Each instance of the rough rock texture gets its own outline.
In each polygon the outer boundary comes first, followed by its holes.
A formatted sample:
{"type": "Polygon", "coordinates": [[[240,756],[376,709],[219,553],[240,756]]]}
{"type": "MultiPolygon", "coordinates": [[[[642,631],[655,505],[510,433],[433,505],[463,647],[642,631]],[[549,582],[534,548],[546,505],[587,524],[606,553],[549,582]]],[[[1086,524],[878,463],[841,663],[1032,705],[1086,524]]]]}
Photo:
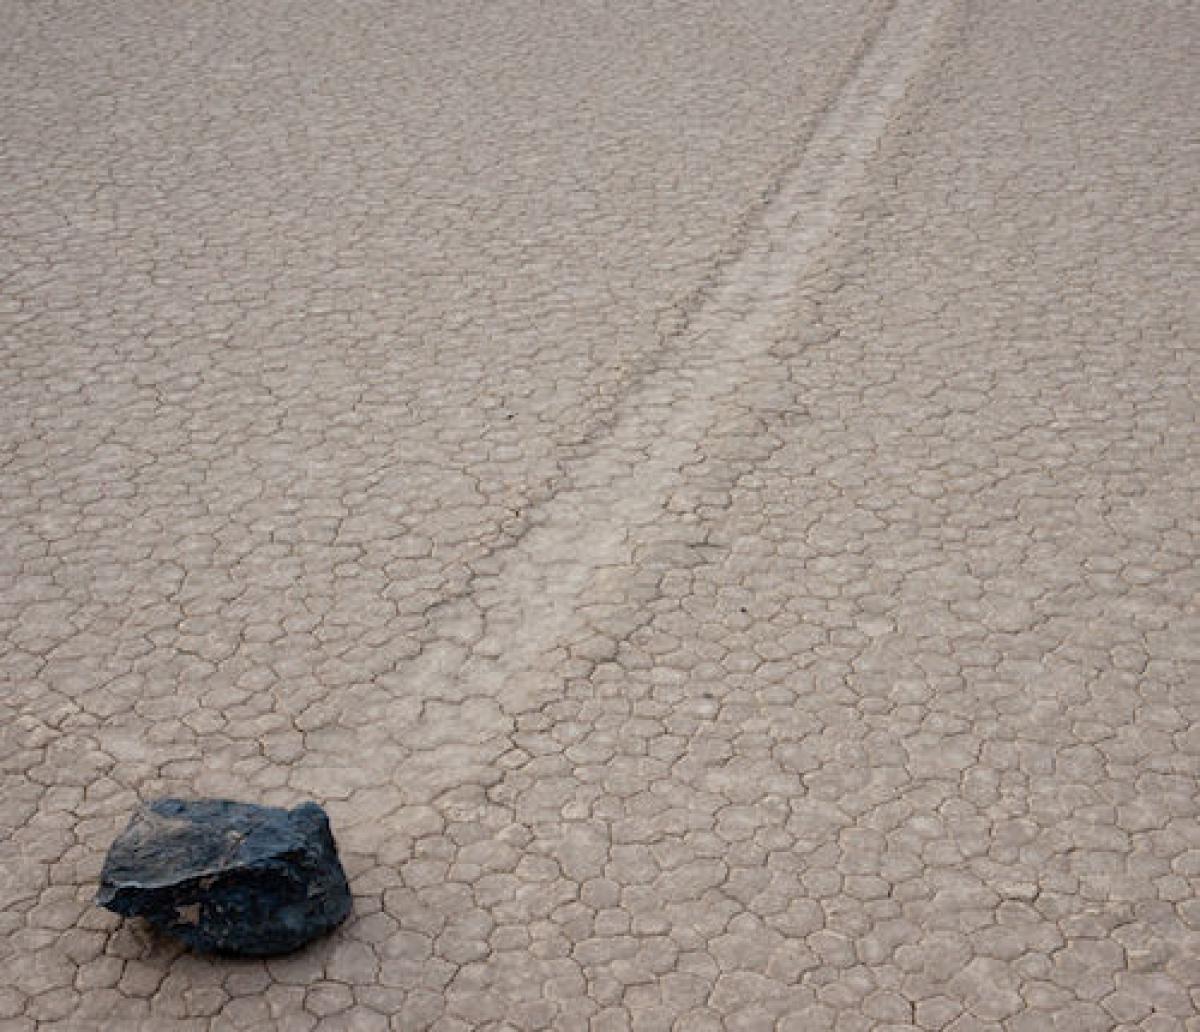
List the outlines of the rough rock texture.
{"type": "Polygon", "coordinates": [[[338,925],[351,913],[350,894],[324,809],[308,802],[290,811],[229,801],[164,799],[140,807],[110,849],[102,873],[97,902],[123,916],[139,916],[198,950],[263,955],[289,952],[338,925]]]}

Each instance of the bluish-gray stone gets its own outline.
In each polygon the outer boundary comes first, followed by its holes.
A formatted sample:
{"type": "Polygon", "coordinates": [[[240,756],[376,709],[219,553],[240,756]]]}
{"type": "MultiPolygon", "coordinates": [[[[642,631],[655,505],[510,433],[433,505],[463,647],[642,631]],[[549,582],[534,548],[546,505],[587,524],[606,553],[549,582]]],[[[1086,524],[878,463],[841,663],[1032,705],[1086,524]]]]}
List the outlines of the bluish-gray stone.
{"type": "Polygon", "coordinates": [[[290,811],[230,801],[165,799],[141,806],[112,845],[103,866],[97,902],[120,915],[143,917],[152,925],[199,951],[265,955],[289,952],[340,924],[350,913],[351,897],[324,809],[314,803],[305,803],[290,811]]]}

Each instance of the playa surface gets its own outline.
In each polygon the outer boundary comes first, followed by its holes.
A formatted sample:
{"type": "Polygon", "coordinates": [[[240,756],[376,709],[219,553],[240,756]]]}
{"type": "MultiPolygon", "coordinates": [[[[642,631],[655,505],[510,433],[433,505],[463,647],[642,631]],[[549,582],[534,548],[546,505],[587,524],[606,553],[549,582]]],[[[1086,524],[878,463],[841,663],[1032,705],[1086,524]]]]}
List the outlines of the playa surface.
{"type": "Polygon", "coordinates": [[[1200,411],[1197,399],[1200,8],[1180,0],[589,2],[7,2],[0,48],[0,491],[0,1030],[788,1030],[1200,1030],[1200,411]],[[294,955],[262,962],[196,956],[92,904],[104,852],[140,799],[209,795],[289,807],[312,798],[329,810],[355,897],[355,914],[335,934],[294,955]]]}

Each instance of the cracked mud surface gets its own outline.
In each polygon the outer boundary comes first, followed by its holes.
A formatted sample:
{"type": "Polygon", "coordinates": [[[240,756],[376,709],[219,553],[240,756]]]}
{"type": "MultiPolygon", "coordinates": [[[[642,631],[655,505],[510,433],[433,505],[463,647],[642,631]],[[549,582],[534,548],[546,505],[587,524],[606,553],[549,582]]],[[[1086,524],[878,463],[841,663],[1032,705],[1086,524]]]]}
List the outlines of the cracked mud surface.
{"type": "Polygon", "coordinates": [[[184,1029],[1171,1030],[1200,1030],[1200,647],[1196,312],[1198,10],[1184,2],[982,4],[960,0],[632,5],[290,3],[153,5],[124,0],[104,5],[7,3],[0,52],[2,405],[0,551],[0,1029],[184,1029]],[[283,805],[314,797],[330,811],[355,895],[355,916],[335,935],[292,957],[246,963],[193,956],[90,904],[104,851],[139,798],[209,794],[283,805]]]}

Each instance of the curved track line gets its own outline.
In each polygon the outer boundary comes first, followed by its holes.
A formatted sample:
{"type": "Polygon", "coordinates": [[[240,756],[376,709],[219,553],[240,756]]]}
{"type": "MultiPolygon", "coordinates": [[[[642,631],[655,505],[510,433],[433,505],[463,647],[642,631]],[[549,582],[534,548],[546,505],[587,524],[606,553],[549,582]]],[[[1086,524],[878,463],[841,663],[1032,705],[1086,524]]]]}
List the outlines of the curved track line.
{"type": "MultiPolygon", "coordinates": [[[[452,631],[402,669],[405,696],[421,698],[419,729],[412,726],[413,707],[364,727],[362,763],[402,786],[410,799],[424,801],[488,768],[505,746],[511,715],[529,708],[545,695],[546,653],[588,633],[579,609],[590,583],[605,570],[630,564],[642,546],[662,543],[655,529],[687,466],[702,459],[701,443],[721,418],[721,401],[743,384],[751,363],[771,360],[769,350],[796,321],[800,287],[818,251],[836,227],[844,205],[861,189],[870,163],[911,86],[931,60],[950,5],[946,0],[900,0],[814,131],[799,162],[784,177],[737,257],[728,263],[661,366],[647,374],[624,401],[609,433],[566,469],[563,487],[531,514],[532,527],[515,546],[498,557],[495,571],[480,576],[473,597],[446,604],[448,622],[478,628],[458,636],[452,631]],[[430,750],[410,755],[387,730],[402,718],[406,737],[424,742],[430,750]]],[[[299,761],[294,787],[318,786],[299,761]]]]}

